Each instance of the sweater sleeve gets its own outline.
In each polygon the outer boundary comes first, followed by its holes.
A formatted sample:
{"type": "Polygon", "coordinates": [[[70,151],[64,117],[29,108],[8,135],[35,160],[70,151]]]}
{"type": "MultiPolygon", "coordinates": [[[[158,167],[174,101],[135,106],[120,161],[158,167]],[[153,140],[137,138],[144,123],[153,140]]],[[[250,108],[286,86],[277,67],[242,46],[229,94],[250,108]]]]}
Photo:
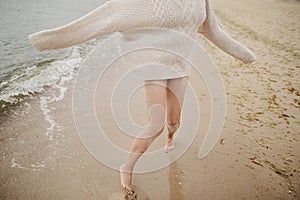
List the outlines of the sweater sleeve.
{"type": "Polygon", "coordinates": [[[55,28],[42,31],[29,35],[29,40],[34,47],[40,51],[46,50],[50,50],[69,47],[74,45],[83,43],[92,39],[113,33],[114,32],[120,32],[143,25],[148,24],[143,17],[138,18],[135,16],[142,16],[141,13],[145,10],[147,5],[144,0],[143,1],[137,0],[110,0],[78,19],[68,24],[55,28]]]}
{"type": "Polygon", "coordinates": [[[217,46],[232,56],[244,62],[244,63],[248,63],[252,62],[256,60],[256,56],[255,55],[251,50],[244,46],[240,43],[232,38],[225,30],[220,22],[215,15],[210,0],[205,0],[206,2],[206,19],[203,24],[199,27],[198,32],[200,33],[207,38],[217,46]]]}

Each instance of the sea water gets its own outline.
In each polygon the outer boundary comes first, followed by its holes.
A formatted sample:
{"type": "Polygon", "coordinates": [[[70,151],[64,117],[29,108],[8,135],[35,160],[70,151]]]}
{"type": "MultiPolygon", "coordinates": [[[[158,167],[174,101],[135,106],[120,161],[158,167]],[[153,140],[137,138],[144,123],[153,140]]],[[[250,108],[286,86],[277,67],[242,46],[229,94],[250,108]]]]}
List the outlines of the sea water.
{"type": "Polygon", "coordinates": [[[9,103],[17,103],[24,95],[26,96],[43,91],[44,87],[56,85],[64,77],[67,81],[69,75],[77,68],[79,67],[86,54],[96,45],[97,41],[93,41],[63,49],[50,51],[40,52],[33,48],[28,40],[28,35],[35,32],[64,25],[82,16],[106,2],[106,0],[37,0],[0,0],[0,55],[1,59],[0,64],[0,106],[9,103]]]}

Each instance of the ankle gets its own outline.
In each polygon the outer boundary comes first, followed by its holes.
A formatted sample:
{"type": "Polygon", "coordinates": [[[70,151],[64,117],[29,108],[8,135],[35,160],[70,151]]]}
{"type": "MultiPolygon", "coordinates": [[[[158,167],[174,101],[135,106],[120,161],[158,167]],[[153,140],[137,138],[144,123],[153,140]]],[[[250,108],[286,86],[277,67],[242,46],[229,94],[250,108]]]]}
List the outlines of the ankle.
{"type": "Polygon", "coordinates": [[[181,122],[175,122],[175,123],[168,121],[167,124],[166,123],[168,129],[169,135],[172,135],[172,137],[174,133],[179,129],[180,123],[181,122]]]}

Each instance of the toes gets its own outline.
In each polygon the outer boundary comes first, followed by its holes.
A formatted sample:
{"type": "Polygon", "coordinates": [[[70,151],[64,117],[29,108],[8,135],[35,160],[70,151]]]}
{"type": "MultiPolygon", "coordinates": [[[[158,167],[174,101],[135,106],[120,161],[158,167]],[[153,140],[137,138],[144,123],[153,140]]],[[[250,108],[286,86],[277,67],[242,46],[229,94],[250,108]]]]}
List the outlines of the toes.
{"type": "Polygon", "coordinates": [[[125,186],[124,189],[126,190],[127,194],[134,192],[133,191],[131,187],[127,186],[125,186]]]}

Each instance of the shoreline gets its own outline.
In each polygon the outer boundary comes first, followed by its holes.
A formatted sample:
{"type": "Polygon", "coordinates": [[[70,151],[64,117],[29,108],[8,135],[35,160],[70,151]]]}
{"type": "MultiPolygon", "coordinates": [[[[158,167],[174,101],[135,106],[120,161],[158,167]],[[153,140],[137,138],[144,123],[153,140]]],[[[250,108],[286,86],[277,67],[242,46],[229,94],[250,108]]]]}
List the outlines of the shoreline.
{"type": "MultiPolygon", "coordinates": [[[[192,76],[190,81],[196,90],[200,108],[200,123],[196,138],[185,154],[170,166],[157,171],[143,174],[135,174],[133,178],[134,186],[149,199],[192,199],[295,199],[300,198],[300,186],[299,113],[300,104],[298,76],[299,78],[299,56],[299,42],[294,40],[297,36],[294,30],[300,27],[299,21],[291,28],[293,19],[299,18],[296,7],[282,7],[278,4],[271,8],[265,8],[266,3],[256,0],[249,3],[245,0],[237,1],[231,0],[226,2],[215,0],[214,4],[221,21],[233,37],[252,49],[257,55],[258,61],[250,65],[245,65],[231,57],[209,43],[205,43],[207,50],[216,63],[224,81],[227,98],[227,112],[225,125],[220,140],[209,156],[202,160],[198,160],[198,151],[209,123],[209,98],[203,81],[199,81],[199,75],[192,76]],[[288,12],[291,19],[283,18],[288,12]]],[[[48,87],[43,92],[26,98],[20,103],[8,108],[6,116],[0,116],[1,148],[0,199],[106,199],[121,189],[118,171],[112,169],[102,164],[88,153],[78,136],[72,115],[72,91],[76,76],[64,85],[66,89],[63,99],[57,101],[53,100],[60,95],[60,91],[48,87]]],[[[131,142],[131,138],[121,139],[115,134],[119,131],[110,123],[109,108],[99,103],[106,100],[111,86],[106,81],[107,89],[102,93],[98,93],[96,97],[99,101],[97,109],[103,119],[105,129],[110,131],[111,137],[117,144],[122,143],[122,147],[128,148],[131,142]]],[[[143,96],[143,92],[138,92],[135,101],[137,109],[133,111],[133,118],[142,123],[145,118],[143,96]]],[[[153,144],[148,151],[153,151],[163,146],[165,131],[153,144]]]]}

